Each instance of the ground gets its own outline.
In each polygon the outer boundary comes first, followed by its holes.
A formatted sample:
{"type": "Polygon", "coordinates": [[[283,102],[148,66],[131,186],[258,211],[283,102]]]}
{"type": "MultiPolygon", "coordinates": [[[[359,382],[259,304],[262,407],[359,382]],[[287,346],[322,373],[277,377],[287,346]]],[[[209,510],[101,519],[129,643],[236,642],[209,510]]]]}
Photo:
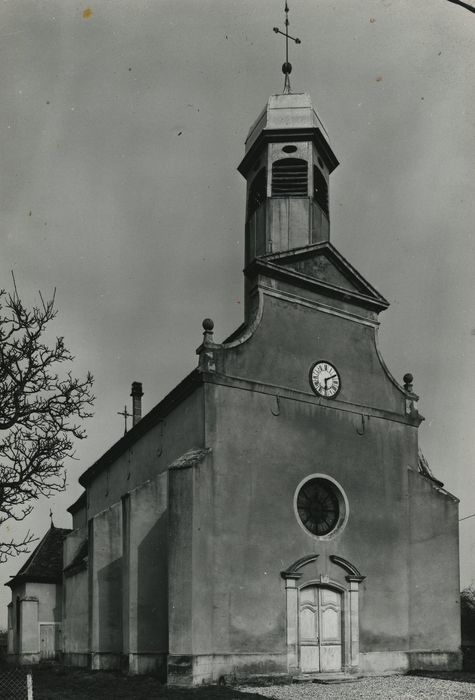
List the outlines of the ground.
{"type": "Polygon", "coordinates": [[[310,683],[295,684],[288,686],[280,686],[257,688],[242,687],[243,692],[254,689],[260,696],[274,700],[443,700],[473,700],[475,696],[475,674],[462,673],[375,677],[363,679],[353,683],[326,685],[310,683]]]}
{"type": "Polygon", "coordinates": [[[301,683],[289,685],[224,687],[206,687],[195,689],[170,689],[159,684],[153,676],[126,677],[116,673],[94,672],[58,667],[40,667],[33,670],[34,700],[86,700],[101,697],[113,700],[261,700],[265,697],[274,700],[431,700],[438,698],[460,700],[472,700],[475,696],[475,673],[432,674],[367,678],[354,683],[323,685],[312,683],[301,683]]]}

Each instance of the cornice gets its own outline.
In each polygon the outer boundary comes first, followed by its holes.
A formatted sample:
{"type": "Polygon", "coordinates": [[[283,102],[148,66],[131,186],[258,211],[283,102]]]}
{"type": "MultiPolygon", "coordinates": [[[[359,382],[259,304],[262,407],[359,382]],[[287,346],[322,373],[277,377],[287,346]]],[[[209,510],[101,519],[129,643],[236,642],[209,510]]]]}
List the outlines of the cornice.
{"type": "Polygon", "coordinates": [[[238,167],[238,171],[246,178],[251,167],[260,150],[268,143],[279,143],[289,141],[311,141],[317,146],[322,157],[330,173],[338,166],[339,162],[329,144],[325,136],[318,127],[306,127],[300,128],[264,129],[258,136],[238,167]]]}
{"type": "Polygon", "coordinates": [[[293,303],[320,311],[350,321],[376,329],[379,325],[379,320],[375,320],[354,312],[343,310],[338,307],[315,300],[307,298],[298,294],[275,288],[260,282],[258,287],[265,295],[293,303]]]}
{"type": "Polygon", "coordinates": [[[202,382],[202,373],[196,368],[129,431],[107,451],[90,467],[79,477],[79,482],[84,488],[101,472],[141,438],[153,427],[166,417],[174,408],[195,391],[202,382]]]}
{"type": "Polygon", "coordinates": [[[260,382],[246,378],[214,372],[203,372],[202,377],[204,382],[267,395],[274,399],[278,397],[280,402],[287,399],[310,404],[320,408],[345,412],[357,415],[391,421],[417,428],[424,419],[419,414],[413,415],[392,412],[363,404],[358,404],[336,399],[328,399],[288,387],[267,383],[260,382]]]}
{"type": "Polygon", "coordinates": [[[358,292],[335,286],[309,276],[297,271],[282,267],[264,258],[256,258],[243,270],[246,277],[251,278],[259,274],[265,274],[270,277],[291,283],[298,287],[305,288],[329,297],[351,302],[358,306],[374,311],[379,312],[388,308],[389,303],[382,298],[377,298],[358,292]]]}

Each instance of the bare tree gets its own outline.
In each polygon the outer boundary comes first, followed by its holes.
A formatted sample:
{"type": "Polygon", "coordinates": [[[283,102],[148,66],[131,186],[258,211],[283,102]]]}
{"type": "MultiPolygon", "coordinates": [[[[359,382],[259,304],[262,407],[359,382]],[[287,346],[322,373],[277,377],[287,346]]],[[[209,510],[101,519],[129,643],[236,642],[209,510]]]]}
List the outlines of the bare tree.
{"type": "Polygon", "coordinates": [[[66,485],[64,465],[66,459],[73,456],[74,439],[82,439],[86,436],[81,424],[82,420],[93,415],[90,411],[95,397],[91,393],[93,378],[89,372],[83,381],[73,377],[68,370],[61,377],[58,373],[59,366],[69,363],[74,359],[61,336],[49,343],[45,341],[48,325],[56,315],[54,293],[51,300],[45,302],[40,292],[41,304],[28,310],[22,302],[15,287],[13,295],[0,289],[0,562],[13,555],[28,551],[28,545],[36,539],[30,532],[19,541],[5,534],[7,521],[22,521],[31,513],[34,501],[41,496],[49,496],[64,489],[66,485]]]}

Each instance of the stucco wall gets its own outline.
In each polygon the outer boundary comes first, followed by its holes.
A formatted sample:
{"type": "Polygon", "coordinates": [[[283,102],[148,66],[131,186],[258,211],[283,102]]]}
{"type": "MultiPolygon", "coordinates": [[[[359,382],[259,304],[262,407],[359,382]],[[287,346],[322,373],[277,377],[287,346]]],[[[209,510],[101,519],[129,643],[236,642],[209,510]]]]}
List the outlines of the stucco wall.
{"type": "Polygon", "coordinates": [[[62,620],[62,590],[60,585],[45,583],[26,583],[25,590],[25,595],[29,597],[36,597],[38,600],[38,622],[56,622],[60,623],[62,620]]]}
{"type": "MultiPolygon", "coordinates": [[[[318,553],[318,558],[302,570],[299,586],[308,581],[330,581],[348,590],[347,573],[330,559],[339,556],[358,568],[365,578],[359,585],[359,647],[366,668],[409,668],[409,652],[420,650],[415,637],[417,627],[429,651],[455,649],[457,643],[456,612],[452,602],[457,596],[457,525],[450,499],[419,474],[417,430],[420,420],[406,393],[390,375],[376,347],[376,329],[367,313],[362,322],[345,317],[349,309],[320,309],[308,300],[276,298],[277,285],[265,292],[260,321],[246,340],[217,351],[219,369],[228,376],[208,374],[206,388],[206,446],[212,449],[208,458],[195,467],[170,473],[171,531],[177,539],[171,543],[171,653],[184,655],[247,654],[269,659],[279,668],[286,655],[286,593],[281,571],[302,557],[318,553]],[[327,540],[316,539],[303,528],[294,510],[294,496],[301,481],[313,474],[326,475],[340,483],[350,507],[346,526],[327,540]],[[447,560],[451,570],[442,591],[450,600],[444,607],[451,630],[447,641],[442,633],[437,606],[425,606],[423,614],[418,611],[418,586],[422,585],[424,565],[418,564],[415,522],[424,536],[424,561],[438,559],[441,550],[453,553],[447,560]],[[309,369],[318,358],[332,362],[340,372],[342,388],[335,401],[316,398],[309,385],[309,369]],[[407,494],[415,492],[412,510],[407,494]]],[[[439,595],[435,582],[431,589],[432,601],[439,595]]]]}
{"type": "Polygon", "coordinates": [[[19,636],[19,630],[20,620],[18,619],[19,607],[17,600],[21,599],[25,594],[25,583],[19,583],[11,589],[11,612],[9,616],[9,622],[11,622],[11,628],[9,625],[9,643],[8,654],[14,654],[18,653],[19,636]]]}
{"type": "Polygon", "coordinates": [[[64,594],[66,614],[63,623],[63,649],[66,654],[87,654],[89,647],[89,627],[88,612],[89,608],[88,593],[88,573],[86,569],[64,579],[64,594]]]}
{"type": "MultiPolygon", "coordinates": [[[[193,569],[193,549],[194,475],[196,470],[192,467],[184,469],[171,469],[169,475],[169,508],[168,512],[169,532],[169,653],[175,655],[188,655],[193,653],[193,620],[200,619],[193,608],[193,590],[201,572],[195,577],[193,569]]],[[[209,608],[205,608],[199,611],[204,613],[209,620],[209,608]]],[[[207,584],[212,585],[211,576],[207,584]]],[[[204,585],[203,578],[200,585],[204,585]]]]}
{"type": "Polygon", "coordinates": [[[149,654],[166,653],[168,649],[168,570],[167,521],[167,474],[166,472],[130,492],[128,539],[128,566],[124,572],[126,577],[124,583],[127,613],[124,617],[124,623],[127,627],[128,637],[124,645],[124,651],[131,653],[149,654]]]}
{"type": "Polygon", "coordinates": [[[100,472],[88,488],[88,519],[109,506],[119,501],[122,496],[166,469],[171,462],[191,447],[201,447],[203,443],[203,411],[202,388],[198,387],[195,391],[178,405],[159,423],[152,428],[148,432],[121,455],[109,466],[100,472]]]}
{"type": "MultiPolygon", "coordinates": [[[[376,330],[374,326],[365,324],[292,301],[271,296],[269,292],[264,292],[262,318],[252,337],[243,344],[224,351],[224,370],[229,375],[304,392],[311,392],[308,380],[309,371],[313,362],[322,359],[332,362],[338,369],[341,379],[341,389],[338,398],[342,401],[392,412],[404,414],[404,394],[389,378],[376,350],[376,330]]],[[[300,298],[306,303],[312,303],[310,291],[300,298]]],[[[303,293],[299,290],[293,289],[294,295],[303,293]]],[[[334,303],[326,299],[327,304],[334,303]]]]}
{"type": "Polygon", "coordinates": [[[76,554],[77,554],[82,543],[86,540],[88,532],[86,524],[81,527],[73,530],[63,539],[63,569],[70,565],[76,554]]]}
{"type": "Polygon", "coordinates": [[[409,470],[410,518],[410,537],[411,541],[410,562],[410,614],[411,650],[426,650],[439,649],[443,651],[458,651],[460,643],[460,595],[458,543],[458,500],[451,496],[417,473],[409,470]]]}
{"type": "Polygon", "coordinates": [[[91,651],[95,653],[122,653],[122,521],[121,504],[119,503],[98,514],[90,523],[89,534],[89,572],[90,580],[89,589],[90,593],[91,639],[91,651]]]}
{"type": "Polygon", "coordinates": [[[38,599],[31,597],[25,597],[21,602],[21,625],[19,653],[23,655],[39,655],[40,649],[39,628],[38,621],[38,599]]]}
{"type": "MultiPolygon", "coordinates": [[[[73,576],[66,590],[66,618],[70,624],[68,650],[79,652],[84,648],[84,631],[76,631],[76,624],[84,609],[78,597],[67,594],[74,581],[88,599],[89,641],[93,668],[114,668],[121,663],[121,655],[129,654],[129,669],[133,672],[158,669],[158,657],[168,652],[168,595],[167,468],[171,462],[188,450],[204,445],[203,389],[199,386],[193,393],[172,409],[168,415],[95,477],[87,487],[89,555],[87,590],[85,577],[73,576]]],[[[67,539],[66,562],[71,560],[83,532],[80,528],[67,539]]]]}
{"type": "MultiPolygon", "coordinates": [[[[88,569],[84,568],[73,575],[65,575],[63,581],[63,599],[64,603],[63,632],[63,648],[68,663],[76,663],[77,659],[70,655],[77,654],[87,654],[89,647],[89,608],[88,585],[88,569]]],[[[63,548],[63,563],[65,568],[71,563],[87,536],[87,526],[73,531],[65,538],[63,548]]]]}
{"type": "MultiPolygon", "coordinates": [[[[214,581],[214,609],[196,615],[199,619],[212,615],[213,646],[225,652],[283,650],[285,643],[285,594],[280,572],[300,557],[313,553],[320,553],[314,575],[338,576],[328,557],[333,554],[349,560],[367,577],[361,588],[361,649],[407,649],[409,636],[408,599],[408,543],[407,464],[414,463],[416,452],[416,430],[402,424],[372,417],[364,436],[358,435],[360,417],[302,401],[280,400],[280,415],[274,416],[275,403],[269,395],[209,385],[210,405],[216,407],[213,449],[213,488],[204,482],[203,502],[213,494],[214,516],[212,536],[206,543],[214,549],[213,568],[208,572],[201,566],[202,556],[196,557],[195,579],[214,581]],[[325,473],[337,480],[347,494],[350,516],[344,530],[328,542],[317,541],[300,527],[294,512],[293,497],[300,480],[314,473],[325,473]]],[[[195,504],[201,484],[195,483],[195,504]]]]}
{"type": "Polygon", "coordinates": [[[74,530],[83,528],[87,526],[87,511],[86,506],[78,509],[72,516],[72,526],[74,530]]]}

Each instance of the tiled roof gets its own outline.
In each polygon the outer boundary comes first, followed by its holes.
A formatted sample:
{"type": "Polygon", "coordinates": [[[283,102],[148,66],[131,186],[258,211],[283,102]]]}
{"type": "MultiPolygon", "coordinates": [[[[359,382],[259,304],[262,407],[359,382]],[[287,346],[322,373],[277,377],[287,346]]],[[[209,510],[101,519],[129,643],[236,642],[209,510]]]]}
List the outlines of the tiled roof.
{"type": "Polygon", "coordinates": [[[71,529],[57,528],[52,525],[24,565],[20,569],[17,574],[5,585],[12,587],[18,583],[29,581],[32,582],[38,582],[53,583],[60,582],[62,578],[63,560],[63,541],[67,534],[71,532],[71,529]]]}

